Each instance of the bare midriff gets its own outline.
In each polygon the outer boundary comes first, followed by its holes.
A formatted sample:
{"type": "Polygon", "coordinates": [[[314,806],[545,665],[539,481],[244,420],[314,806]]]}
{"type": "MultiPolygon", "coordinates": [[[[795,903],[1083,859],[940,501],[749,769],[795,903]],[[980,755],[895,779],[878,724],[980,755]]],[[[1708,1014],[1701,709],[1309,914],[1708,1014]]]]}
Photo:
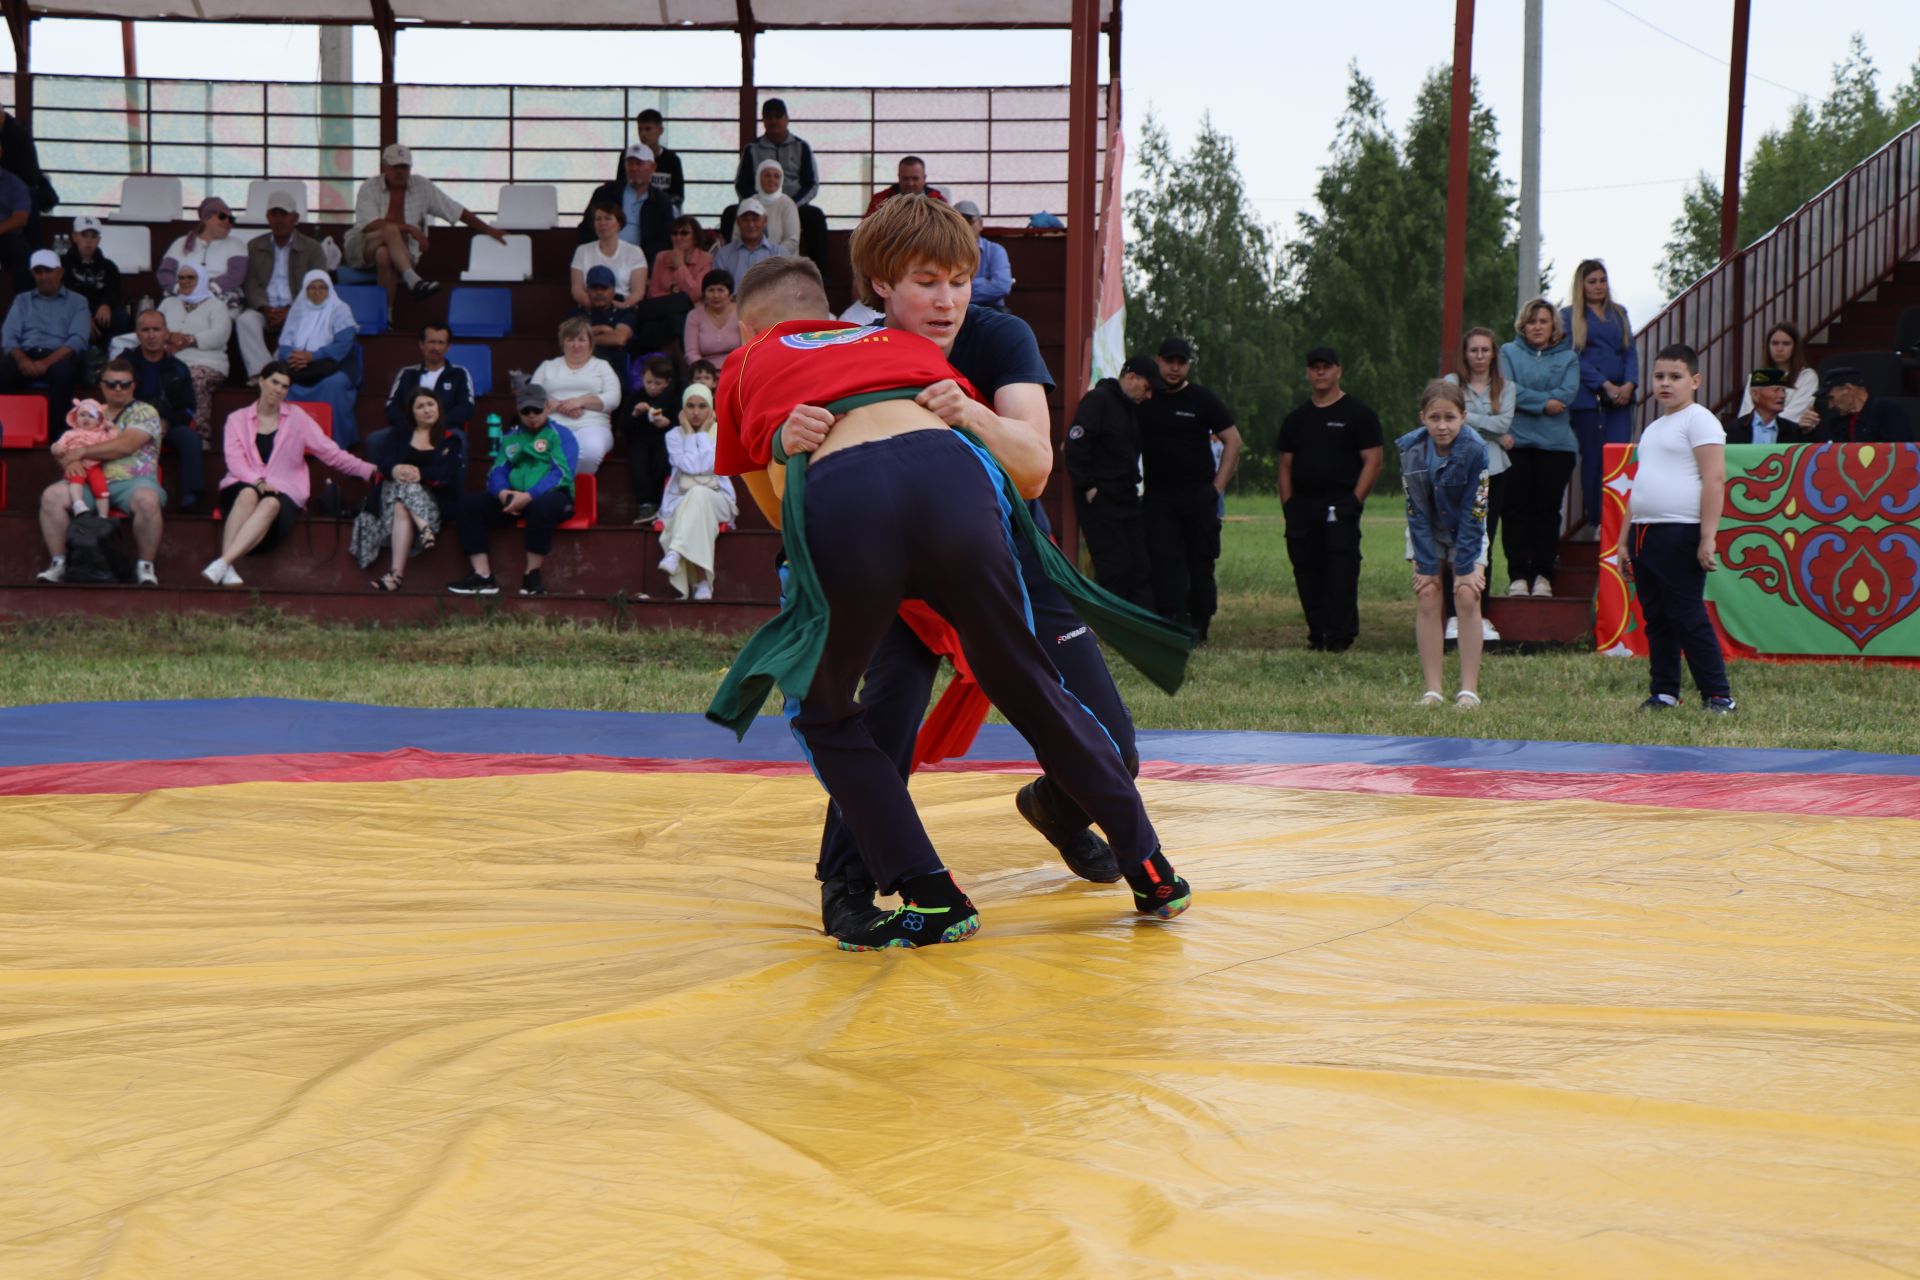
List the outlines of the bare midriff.
{"type": "Polygon", "coordinates": [[[893,399],[862,406],[836,419],[825,440],[812,456],[815,461],[848,448],[917,431],[947,429],[947,424],[934,414],[910,399],[893,399]]]}

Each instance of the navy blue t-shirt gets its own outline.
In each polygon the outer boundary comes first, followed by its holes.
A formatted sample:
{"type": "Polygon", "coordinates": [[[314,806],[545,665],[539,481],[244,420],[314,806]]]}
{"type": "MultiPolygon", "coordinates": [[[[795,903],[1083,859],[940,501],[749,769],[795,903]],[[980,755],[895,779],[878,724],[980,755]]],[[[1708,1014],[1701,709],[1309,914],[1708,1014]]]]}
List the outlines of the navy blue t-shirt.
{"type": "Polygon", "coordinates": [[[963,324],[948,354],[948,362],[968,379],[990,402],[998,390],[1010,384],[1033,383],[1051,389],[1055,384],[1043,360],[1030,326],[1016,315],[970,304],[963,324]]]}

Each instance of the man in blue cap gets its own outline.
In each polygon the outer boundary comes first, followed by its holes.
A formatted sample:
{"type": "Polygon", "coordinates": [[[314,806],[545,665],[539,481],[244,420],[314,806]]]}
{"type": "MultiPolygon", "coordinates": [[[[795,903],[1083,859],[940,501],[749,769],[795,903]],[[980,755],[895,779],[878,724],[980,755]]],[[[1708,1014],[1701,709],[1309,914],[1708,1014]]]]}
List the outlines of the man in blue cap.
{"type": "Polygon", "coordinates": [[[575,308],[569,315],[585,319],[590,326],[596,355],[612,367],[624,388],[629,374],[628,348],[638,324],[635,308],[619,306],[615,297],[617,281],[612,269],[604,265],[595,265],[586,272],[584,279],[588,300],[587,306],[575,308]]]}

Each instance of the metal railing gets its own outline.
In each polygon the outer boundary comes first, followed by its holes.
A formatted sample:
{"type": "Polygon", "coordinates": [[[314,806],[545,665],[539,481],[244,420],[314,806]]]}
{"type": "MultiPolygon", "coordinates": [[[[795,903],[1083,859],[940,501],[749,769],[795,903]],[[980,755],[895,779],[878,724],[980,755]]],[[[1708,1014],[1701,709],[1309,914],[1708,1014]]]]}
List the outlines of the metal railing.
{"type": "MultiPolygon", "coordinates": [[[[36,76],[33,127],[42,162],[61,193],[61,213],[110,213],[118,204],[120,183],[129,173],[178,177],[184,182],[185,215],[209,193],[241,208],[250,180],[264,178],[305,185],[309,208],[323,221],[346,221],[359,185],[378,169],[379,91],[374,85],[36,76]]],[[[495,212],[500,184],[555,183],[563,216],[583,209],[594,187],[617,176],[618,154],[632,138],[632,119],[642,108],[655,107],[667,118],[665,143],[682,157],[687,183],[685,211],[710,220],[733,202],[739,136],[737,88],[606,88],[400,85],[400,139],[413,149],[415,170],[433,179],[455,200],[483,215],[495,212]]],[[[821,186],[815,201],[836,225],[849,225],[864,212],[871,192],[892,182],[899,157],[915,153],[927,161],[929,180],[953,199],[973,199],[996,224],[1022,224],[1036,211],[1064,212],[1067,201],[1068,90],[1064,87],[769,89],[760,92],[787,100],[796,132],[813,147],[821,186]]],[[[11,106],[11,79],[0,78],[0,100],[11,106]]]]}
{"type": "MultiPolygon", "coordinates": [[[[1920,250],[1920,126],[1914,126],[1848,172],[1763,237],[1707,273],[1646,324],[1635,337],[1645,382],[1655,353],[1666,345],[1682,341],[1700,353],[1703,383],[1699,401],[1718,413],[1737,408],[1748,372],[1763,360],[1767,329],[1783,320],[1795,324],[1809,341],[1899,263],[1920,250]]],[[[1653,416],[1651,397],[1641,401],[1642,425],[1653,416]]]]}

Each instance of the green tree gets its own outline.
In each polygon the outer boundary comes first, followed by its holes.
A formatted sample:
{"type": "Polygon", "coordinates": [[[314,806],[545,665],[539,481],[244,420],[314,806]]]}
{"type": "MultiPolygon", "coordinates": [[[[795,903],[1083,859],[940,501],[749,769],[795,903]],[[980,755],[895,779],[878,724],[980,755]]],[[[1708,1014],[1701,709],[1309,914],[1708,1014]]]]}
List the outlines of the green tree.
{"type": "MultiPolygon", "coordinates": [[[[1762,133],[1743,172],[1737,239],[1742,248],[1760,239],[1815,195],[1920,119],[1920,60],[1888,104],[1879,94],[1878,74],[1861,35],[1855,33],[1846,56],[1833,68],[1830,90],[1817,110],[1803,100],[1793,107],[1784,126],[1762,133]]],[[[1722,196],[1719,184],[1703,171],[1684,191],[1681,214],[1673,224],[1659,278],[1670,297],[1683,291],[1718,263],[1722,196]]]]}

